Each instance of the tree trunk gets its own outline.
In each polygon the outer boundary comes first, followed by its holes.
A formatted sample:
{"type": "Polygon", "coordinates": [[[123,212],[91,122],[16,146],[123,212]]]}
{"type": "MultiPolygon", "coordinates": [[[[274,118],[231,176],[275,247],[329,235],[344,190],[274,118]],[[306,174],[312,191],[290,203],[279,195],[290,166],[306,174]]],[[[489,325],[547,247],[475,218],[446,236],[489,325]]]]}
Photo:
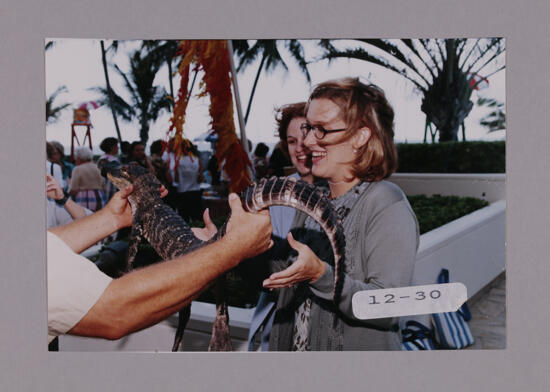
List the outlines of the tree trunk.
{"type": "Polygon", "coordinates": [[[112,114],[119,143],[120,148],[122,148],[122,141],[119,127],[118,123],[113,104],[112,91],[110,84],[106,59],[106,53],[103,40],[100,41],[101,48],[103,68],[106,81],[106,85],[108,93],[109,105],[111,109],[112,114]]]}
{"type": "Polygon", "coordinates": [[[246,125],[247,122],[251,107],[252,102],[255,92],[256,87],[266,58],[266,54],[264,53],[259,67],[256,75],[249,99],[245,116],[244,120],[246,125]]]}
{"type": "Polygon", "coordinates": [[[456,141],[457,141],[457,139],[458,127],[453,128],[453,127],[446,126],[439,129],[439,142],[456,141]]]}
{"type": "Polygon", "coordinates": [[[143,117],[140,121],[141,128],[140,131],[140,141],[144,146],[146,145],[148,140],[149,124],[149,120],[143,117]]]}
{"type": "Polygon", "coordinates": [[[169,77],[169,82],[170,94],[172,99],[170,101],[170,110],[172,111],[174,106],[175,100],[173,85],[172,74],[172,58],[168,58],[167,60],[169,77]]]}

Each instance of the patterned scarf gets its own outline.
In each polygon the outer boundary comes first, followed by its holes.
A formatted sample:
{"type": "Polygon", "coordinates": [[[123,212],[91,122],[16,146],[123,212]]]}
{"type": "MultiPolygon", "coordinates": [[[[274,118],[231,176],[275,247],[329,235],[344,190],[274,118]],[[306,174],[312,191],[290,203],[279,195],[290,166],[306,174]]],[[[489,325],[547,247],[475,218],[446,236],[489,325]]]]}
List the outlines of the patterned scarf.
{"type": "MultiPolygon", "coordinates": [[[[343,323],[338,316],[338,310],[334,309],[330,312],[322,309],[320,305],[315,302],[315,298],[308,288],[308,284],[299,284],[296,295],[300,305],[295,312],[295,319],[293,333],[293,338],[292,351],[310,351],[312,344],[311,340],[316,339],[314,347],[321,343],[326,350],[343,350],[343,323]],[[312,335],[310,325],[315,325],[315,329],[325,331],[326,342],[320,342],[320,336],[312,335]]],[[[366,182],[360,182],[355,185],[347,192],[337,198],[332,200],[332,204],[336,211],[342,224],[349,214],[359,197],[367,188],[370,183],[366,182]]],[[[305,222],[305,228],[320,231],[320,227],[312,218],[308,217],[305,222]]],[[[352,261],[346,260],[347,267],[352,261]]]]}

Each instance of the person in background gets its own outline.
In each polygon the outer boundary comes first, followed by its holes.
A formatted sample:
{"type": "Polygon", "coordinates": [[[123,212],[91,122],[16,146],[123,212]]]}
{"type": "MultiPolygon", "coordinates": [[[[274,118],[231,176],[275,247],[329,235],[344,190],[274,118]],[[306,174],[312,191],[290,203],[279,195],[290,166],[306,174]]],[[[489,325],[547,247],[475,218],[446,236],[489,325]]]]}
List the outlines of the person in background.
{"type": "Polygon", "coordinates": [[[279,177],[281,176],[285,176],[285,167],[291,167],[292,163],[284,148],[282,146],[282,142],[278,142],[275,146],[269,160],[268,170],[267,173],[268,177],[275,176],[279,177]]]}
{"type": "Polygon", "coordinates": [[[61,166],[56,162],[60,161],[61,155],[57,149],[56,149],[52,143],[46,141],[46,152],[47,156],[46,167],[46,173],[48,173],[55,178],[58,183],[65,189],[66,184],[63,179],[63,175],[61,166]]]}
{"type": "Polygon", "coordinates": [[[62,144],[56,141],[50,141],[51,144],[56,148],[59,153],[59,159],[54,162],[61,166],[62,172],[62,177],[65,182],[65,186],[64,189],[67,190],[70,183],[71,174],[74,167],[72,163],[67,160],[64,154],[64,148],[62,144]]]}
{"type": "MultiPolygon", "coordinates": [[[[300,127],[305,120],[305,102],[300,102],[283,106],[276,111],[277,134],[280,140],[280,146],[290,158],[296,172],[290,176],[312,184],[314,180],[311,170],[311,158],[303,143],[303,136],[300,127]]],[[[248,348],[250,352],[255,349],[254,341],[261,330],[260,345],[261,351],[269,351],[269,339],[274,316],[275,304],[277,299],[276,292],[267,290],[261,292],[251,323],[248,338],[248,348]]],[[[296,212],[294,208],[282,206],[271,206],[269,210],[272,224],[275,243],[278,244],[285,239],[289,231],[296,212]]]]}
{"type": "Polygon", "coordinates": [[[401,338],[397,318],[393,317],[365,320],[357,319],[352,310],[352,296],[358,291],[410,286],[419,239],[418,223],[406,197],[400,188],[391,182],[385,181],[397,168],[397,153],[393,139],[394,112],[381,89],[375,85],[361,83],[358,78],[345,78],[319,84],[313,89],[306,107],[306,120],[301,127],[304,138],[304,144],[311,154],[313,176],[327,180],[330,188],[329,196],[343,226],[346,244],[340,296],[334,299],[334,267],[328,263],[331,253],[319,225],[311,218],[298,212],[292,225],[306,229],[299,243],[290,233],[287,237],[289,244],[299,255],[285,270],[274,273],[262,283],[265,288],[279,290],[277,308],[270,338],[270,350],[286,351],[401,350],[401,338]]]}
{"type": "Polygon", "coordinates": [[[165,201],[169,206],[175,210],[177,210],[178,195],[177,188],[178,184],[176,180],[176,157],[174,151],[174,146],[175,140],[173,136],[168,140],[166,148],[164,148],[161,156],[164,162],[165,161],[169,171],[171,182],[167,188],[169,191],[168,195],[165,199],[165,201]]]}
{"type": "Polygon", "coordinates": [[[176,167],[176,160],[174,150],[174,146],[175,140],[173,137],[168,140],[167,147],[163,152],[162,159],[167,163],[170,173],[172,180],[172,185],[174,189],[177,187],[175,167],[176,167]]]}
{"type": "Polygon", "coordinates": [[[105,180],[105,195],[106,201],[110,200],[111,198],[117,190],[115,186],[107,179],[105,169],[108,167],[122,165],[118,157],[118,140],[113,137],[107,137],[100,143],[100,149],[105,153],[98,159],[97,166],[105,180]]]}
{"type": "Polygon", "coordinates": [[[210,157],[207,164],[207,170],[209,173],[211,180],[211,185],[216,186],[220,185],[220,173],[218,165],[218,161],[215,153],[213,153],[210,157]]]}
{"type": "Polygon", "coordinates": [[[268,163],[267,154],[270,148],[265,144],[261,142],[257,144],[257,145],[254,151],[253,158],[253,163],[255,174],[256,181],[260,179],[267,176],[268,163]]]}
{"type": "Polygon", "coordinates": [[[160,182],[164,185],[166,189],[170,189],[172,185],[172,176],[167,162],[162,159],[163,147],[163,141],[159,139],[153,142],[150,147],[150,161],[152,166],[154,170],[155,175],[160,182]]]}
{"type": "Polygon", "coordinates": [[[46,174],[46,186],[47,208],[47,229],[66,224],[93,213],[89,210],[74,202],[70,197],[70,196],[50,174],[46,174]]]}
{"type": "Polygon", "coordinates": [[[155,174],[153,168],[145,152],[145,144],[139,141],[134,141],[130,147],[128,161],[131,162],[135,162],[144,168],[149,170],[151,174],[155,174]]]}
{"type": "Polygon", "coordinates": [[[192,144],[188,154],[181,157],[177,163],[176,171],[177,181],[177,210],[180,216],[188,222],[192,220],[200,220],[204,210],[202,198],[202,191],[199,184],[203,181],[203,170],[196,147],[192,144]]]}
{"type": "Polygon", "coordinates": [[[98,211],[106,204],[104,191],[105,183],[97,166],[92,161],[93,155],[91,150],[87,147],[78,147],[75,152],[76,166],[73,171],[71,182],[70,191],[71,195],[77,203],[93,211],[98,211]]]}
{"type": "Polygon", "coordinates": [[[120,161],[122,164],[126,164],[130,162],[129,161],[131,145],[130,143],[126,141],[122,141],[121,143],[120,150],[120,161]]]}

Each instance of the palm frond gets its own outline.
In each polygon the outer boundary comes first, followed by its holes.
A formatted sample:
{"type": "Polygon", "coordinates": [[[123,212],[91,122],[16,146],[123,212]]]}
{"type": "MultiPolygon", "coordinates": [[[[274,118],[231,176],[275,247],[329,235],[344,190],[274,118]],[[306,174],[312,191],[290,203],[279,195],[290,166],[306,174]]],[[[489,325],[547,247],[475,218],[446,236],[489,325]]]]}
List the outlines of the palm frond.
{"type": "Polygon", "coordinates": [[[425,77],[416,67],[408,57],[401,51],[399,47],[386,40],[378,39],[363,39],[358,41],[371,45],[381,50],[387,54],[400,62],[406,66],[410,69],[421,79],[427,84],[429,85],[429,81],[425,77]]]}
{"type": "Polygon", "coordinates": [[[288,50],[299,66],[302,72],[305,76],[308,82],[311,83],[311,77],[307,67],[307,62],[304,53],[304,49],[301,43],[296,39],[289,40],[284,41],[288,50]]]}
{"type": "Polygon", "coordinates": [[[246,68],[248,66],[255,61],[258,55],[262,50],[262,45],[259,39],[256,43],[243,52],[239,59],[239,63],[236,70],[238,72],[244,71],[246,68]]]}
{"type": "Polygon", "coordinates": [[[479,124],[483,126],[488,128],[488,132],[492,132],[505,129],[506,127],[506,117],[504,103],[497,100],[493,98],[488,98],[480,97],[476,103],[480,106],[485,106],[492,109],[490,113],[485,116],[480,120],[479,124]]]}
{"type": "Polygon", "coordinates": [[[55,106],[54,107],[54,102],[57,96],[62,93],[68,91],[65,85],[62,85],[55,90],[46,100],[46,122],[49,123],[56,121],[62,112],[70,106],[70,103],[65,103],[55,106]]]}
{"type": "Polygon", "coordinates": [[[125,72],[123,72],[115,63],[114,67],[115,69],[123,79],[126,89],[130,94],[134,102],[138,102],[139,101],[139,97],[134,86],[130,81],[128,77],[125,72]]]}
{"type": "Polygon", "coordinates": [[[500,40],[492,40],[492,42],[484,48],[480,48],[479,53],[477,57],[470,65],[467,70],[467,72],[472,72],[472,69],[481,61],[485,58],[485,62],[472,73],[477,73],[481,71],[484,67],[493,61],[497,57],[502,53],[504,53],[504,47],[500,47],[500,40]],[[486,59],[486,55],[491,54],[489,53],[493,53],[487,58],[486,59]]]}
{"type": "MultiPolygon", "coordinates": [[[[460,41],[458,45],[457,46],[457,58],[460,59],[467,45],[468,41],[468,39],[460,39],[460,41]]],[[[460,68],[462,68],[461,66],[460,68]]]]}
{"type": "Polygon", "coordinates": [[[413,83],[420,91],[424,92],[426,89],[426,87],[422,85],[416,80],[407,74],[407,68],[402,68],[400,69],[391,64],[385,59],[378,57],[372,55],[360,47],[356,49],[349,49],[341,51],[337,51],[329,53],[324,54],[323,58],[327,59],[330,61],[337,58],[349,58],[366,61],[383,67],[397,73],[413,83]]]}
{"type": "MultiPolygon", "coordinates": [[[[432,69],[432,68],[428,62],[422,57],[417,49],[414,44],[413,40],[409,39],[403,39],[401,40],[409,49],[424,66],[428,71],[432,77],[432,80],[436,78],[436,76],[432,69]]],[[[436,68],[437,70],[437,64],[435,64],[436,68]]]]}
{"type": "Polygon", "coordinates": [[[264,52],[266,56],[265,70],[268,72],[273,71],[276,67],[280,65],[288,72],[288,67],[282,58],[280,53],[277,47],[277,40],[265,40],[264,47],[264,52]]]}
{"type": "Polygon", "coordinates": [[[162,110],[170,110],[170,100],[168,99],[168,95],[166,91],[163,87],[156,86],[154,94],[150,103],[149,115],[152,119],[156,119],[162,110]]]}
{"type": "Polygon", "coordinates": [[[433,41],[438,49],[442,64],[446,60],[448,56],[447,52],[443,50],[443,44],[446,43],[447,40],[443,40],[435,39],[431,41],[433,41]]]}
{"type": "MultiPolygon", "coordinates": [[[[128,103],[120,96],[113,90],[111,90],[112,94],[112,108],[118,116],[119,115],[124,120],[128,122],[132,121],[136,117],[136,112],[134,106],[128,103]]],[[[88,90],[97,92],[99,95],[96,101],[98,104],[108,106],[106,107],[111,107],[108,90],[104,87],[93,87],[88,89],[88,90]]]]}
{"type": "Polygon", "coordinates": [[[233,48],[233,52],[239,59],[250,47],[248,43],[248,40],[233,40],[231,41],[233,48]]]}
{"type": "Polygon", "coordinates": [[[431,60],[437,72],[435,73],[437,73],[441,72],[442,68],[442,61],[438,61],[438,60],[435,54],[430,46],[430,40],[426,39],[419,39],[418,41],[431,60]]]}

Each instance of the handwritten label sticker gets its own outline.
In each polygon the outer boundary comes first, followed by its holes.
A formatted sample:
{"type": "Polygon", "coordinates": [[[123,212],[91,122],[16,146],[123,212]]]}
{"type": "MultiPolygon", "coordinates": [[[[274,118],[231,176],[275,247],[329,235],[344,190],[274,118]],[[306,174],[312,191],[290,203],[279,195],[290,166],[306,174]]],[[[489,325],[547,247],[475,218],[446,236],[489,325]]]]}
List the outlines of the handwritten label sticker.
{"type": "Polygon", "coordinates": [[[464,284],[460,283],[446,283],[444,284],[437,284],[386,289],[368,290],[356,292],[352,298],[352,309],[355,316],[359,319],[371,319],[437,313],[450,312],[458,310],[467,299],[467,290],[464,284]]]}

